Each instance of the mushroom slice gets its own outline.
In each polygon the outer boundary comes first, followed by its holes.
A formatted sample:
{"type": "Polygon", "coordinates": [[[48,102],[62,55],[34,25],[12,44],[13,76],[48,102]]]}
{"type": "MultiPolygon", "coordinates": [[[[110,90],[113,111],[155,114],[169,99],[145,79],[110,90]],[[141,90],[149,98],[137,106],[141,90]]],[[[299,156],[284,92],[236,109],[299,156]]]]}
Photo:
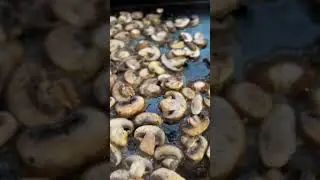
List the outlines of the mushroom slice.
{"type": "MultiPolygon", "coordinates": [[[[107,90],[106,92],[107,84],[107,73],[109,72],[104,71],[96,78],[93,84],[93,88],[94,94],[96,98],[101,105],[106,105],[107,103],[107,90]]],[[[110,83],[111,85],[111,82],[110,83]]],[[[111,101],[110,102],[111,104],[111,101]]]]}
{"type": "Polygon", "coordinates": [[[181,32],[180,35],[181,39],[185,42],[187,43],[191,43],[193,40],[193,38],[191,34],[186,32],[181,32]]]}
{"type": "Polygon", "coordinates": [[[110,180],[128,180],[130,179],[130,175],[129,171],[128,171],[124,169],[120,169],[113,171],[110,175],[110,180]]]}
{"type": "Polygon", "coordinates": [[[122,11],[119,13],[118,22],[120,22],[122,24],[127,24],[131,22],[132,20],[131,14],[130,12],[122,11]]]}
{"type": "Polygon", "coordinates": [[[318,113],[312,112],[302,112],[300,116],[301,117],[300,120],[302,129],[306,137],[311,140],[314,144],[319,145],[320,145],[320,138],[319,134],[320,126],[320,116],[318,113]]]}
{"type": "Polygon", "coordinates": [[[166,41],[168,37],[168,33],[165,31],[162,31],[155,33],[151,35],[151,39],[156,42],[161,43],[166,41]]]}
{"type": "Polygon", "coordinates": [[[128,139],[129,134],[133,133],[134,127],[133,123],[129,120],[125,118],[115,118],[110,120],[110,141],[116,145],[118,146],[122,146],[122,147],[127,145],[128,139]]]}
{"type": "Polygon", "coordinates": [[[158,126],[162,124],[163,123],[163,119],[158,114],[149,112],[145,112],[140,114],[135,117],[134,122],[135,126],[138,127],[144,125],[153,125],[158,126]]]}
{"type": "Polygon", "coordinates": [[[166,88],[170,88],[169,89],[177,91],[181,89],[183,85],[183,81],[182,77],[173,76],[168,74],[163,74],[158,76],[158,80],[161,82],[161,86],[166,88]]]}
{"type": "Polygon", "coordinates": [[[192,15],[191,17],[190,26],[194,27],[199,25],[200,23],[200,17],[197,15],[192,15]]]}
{"type": "Polygon", "coordinates": [[[200,80],[196,80],[198,81],[193,82],[191,86],[195,91],[196,92],[204,92],[209,90],[210,88],[209,84],[204,81],[200,80]]]}
{"type": "Polygon", "coordinates": [[[182,17],[184,18],[179,18],[175,19],[174,23],[175,27],[182,29],[187,27],[189,25],[190,21],[190,19],[186,17],[182,17]]]}
{"type": "Polygon", "coordinates": [[[181,93],[174,91],[167,91],[164,96],[166,98],[160,101],[160,108],[165,118],[171,120],[179,120],[183,117],[185,112],[187,108],[187,104],[185,99],[183,95],[181,93]]]}
{"type": "Polygon", "coordinates": [[[119,165],[122,159],[121,151],[114,145],[111,142],[110,145],[110,160],[111,164],[115,167],[119,165]]]}
{"type": "Polygon", "coordinates": [[[141,49],[142,50],[138,51],[138,55],[144,58],[145,60],[150,61],[155,61],[159,59],[161,54],[159,48],[155,46],[150,46],[152,47],[148,47],[141,49]]]}
{"type": "Polygon", "coordinates": [[[143,33],[147,36],[151,36],[155,34],[156,32],[156,30],[154,26],[148,26],[145,28],[144,29],[143,33]]]}
{"type": "Polygon", "coordinates": [[[203,48],[208,44],[208,40],[206,39],[205,38],[204,34],[200,33],[202,32],[198,32],[194,34],[194,37],[193,42],[201,48],[203,48]]]}
{"type": "Polygon", "coordinates": [[[154,154],[155,148],[156,146],[160,146],[164,144],[166,139],[164,131],[157,126],[149,125],[145,125],[137,128],[134,133],[134,137],[136,140],[140,142],[140,144],[139,149],[143,152],[147,154],[152,156],[154,154]]]}
{"type": "Polygon", "coordinates": [[[166,168],[160,168],[152,172],[151,177],[152,180],[185,180],[185,178],[184,178],[174,171],[166,168]]]}
{"type": "Polygon", "coordinates": [[[115,109],[117,113],[120,117],[131,117],[141,112],[145,109],[145,101],[143,97],[139,96],[134,96],[129,99],[131,100],[126,101],[118,102],[115,107],[115,109]]]}
{"type": "Polygon", "coordinates": [[[116,102],[116,100],[112,97],[110,97],[110,108],[112,108],[116,102]]]}
{"type": "Polygon", "coordinates": [[[264,164],[269,167],[281,167],[286,164],[291,156],[292,156],[296,149],[295,114],[293,109],[289,105],[285,104],[277,104],[274,108],[270,114],[264,121],[261,127],[259,138],[259,150],[261,158],[264,164]]]}
{"type": "Polygon", "coordinates": [[[117,81],[114,85],[112,89],[112,96],[118,101],[126,101],[130,100],[131,97],[135,95],[135,92],[132,86],[125,83],[121,81],[117,81]]]}
{"type": "Polygon", "coordinates": [[[132,29],[130,32],[130,36],[133,38],[138,39],[141,35],[141,31],[138,29],[132,29]]]}
{"type": "Polygon", "coordinates": [[[157,85],[158,81],[156,78],[150,78],[152,79],[148,79],[143,82],[139,88],[139,90],[140,94],[145,96],[148,97],[153,97],[157,96],[161,94],[161,89],[159,85],[157,85]]]}
{"type": "Polygon", "coordinates": [[[16,120],[9,112],[1,111],[0,112],[0,147],[1,147],[15,134],[18,128],[18,124],[16,120]]]}
{"type": "Polygon", "coordinates": [[[131,155],[124,159],[123,164],[126,169],[129,169],[130,176],[136,178],[141,178],[146,174],[151,173],[153,170],[153,166],[150,160],[149,160],[138,155],[131,155]]]}
{"type": "Polygon", "coordinates": [[[167,21],[166,20],[165,24],[167,27],[169,31],[173,33],[177,31],[177,30],[173,22],[174,21],[169,21],[171,20],[167,21]]]}
{"type": "Polygon", "coordinates": [[[143,17],[143,12],[139,11],[134,11],[131,13],[131,17],[136,20],[142,19],[143,17]]]}
{"type": "Polygon", "coordinates": [[[149,63],[148,66],[149,71],[153,72],[159,75],[164,74],[166,72],[164,68],[160,62],[158,61],[153,61],[149,63]]]}
{"type": "Polygon", "coordinates": [[[183,66],[187,60],[187,58],[183,57],[175,57],[170,59],[169,60],[165,54],[162,54],[161,58],[161,62],[164,66],[170,70],[175,72],[179,72],[183,71],[183,66]]]}
{"type": "Polygon", "coordinates": [[[196,136],[201,134],[206,130],[208,129],[210,122],[210,121],[209,117],[202,114],[198,115],[195,115],[191,117],[187,117],[185,120],[186,122],[181,124],[182,131],[186,134],[190,136],[196,136]]]}
{"type": "Polygon", "coordinates": [[[229,91],[228,95],[229,99],[232,103],[234,105],[240,110],[248,116],[253,118],[254,120],[264,118],[268,116],[272,109],[273,104],[271,95],[270,95],[258,86],[254,84],[247,82],[244,82],[233,85],[229,91]]]}
{"type": "Polygon", "coordinates": [[[124,74],[124,80],[128,83],[132,85],[133,87],[137,87],[141,83],[142,79],[138,74],[136,71],[132,70],[127,70],[124,74]]]}
{"type": "Polygon", "coordinates": [[[87,78],[89,78],[96,74],[103,64],[103,60],[104,60],[99,51],[93,44],[92,42],[88,42],[81,36],[86,36],[83,31],[71,26],[61,26],[52,30],[46,38],[45,43],[46,50],[50,58],[54,64],[66,71],[76,73],[87,78]]]}
{"type": "Polygon", "coordinates": [[[74,0],[55,0],[52,4],[52,8],[55,14],[61,19],[75,26],[80,26],[82,27],[92,22],[97,18],[97,14],[95,6],[97,1],[74,0]]]}
{"type": "Polygon", "coordinates": [[[110,16],[110,17],[109,21],[111,26],[112,26],[116,24],[117,24],[117,18],[114,16],[110,16]]]}
{"type": "Polygon", "coordinates": [[[185,45],[184,41],[175,40],[169,43],[169,47],[173,49],[181,49],[185,47],[185,45]]]}
{"type": "Polygon", "coordinates": [[[157,148],[154,154],[155,159],[158,161],[160,161],[163,166],[169,169],[174,170],[178,167],[184,156],[182,151],[177,147],[172,145],[164,145],[157,148]]]}
{"type": "Polygon", "coordinates": [[[210,128],[210,148],[214,155],[214,157],[210,159],[210,173],[212,178],[221,178],[223,179],[231,173],[234,168],[245,150],[245,129],[244,125],[239,116],[230,104],[224,99],[220,97],[214,96],[211,100],[213,104],[211,110],[213,122],[210,128]]]}
{"type": "Polygon", "coordinates": [[[132,59],[132,54],[129,50],[125,49],[120,49],[122,50],[115,51],[110,54],[110,58],[114,61],[125,61],[130,59],[131,57],[132,59]]]}
{"type": "Polygon", "coordinates": [[[111,39],[110,42],[110,51],[111,53],[120,50],[118,49],[123,49],[125,47],[125,43],[123,41],[116,39],[111,39]]]}
{"type": "Polygon", "coordinates": [[[17,142],[16,146],[19,154],[24,163],[37,172],[41,172],[45,176],[56,178],[61,176],[83,166],[96,159],[104,156],[108,151],[107,143],[109,138],[108,117],[102,112],[96,109],[87,107],[83,107],[73,111],[61,120],[55,124],[35,126],[27,129],[20,134],[16,142],[17,142]]]}
{"type": "Polygon", "coordinates": [[[137,70],[141,68],[140,62],[135,59],[128,59],[130,60],[126,60],[125,63],[128,68],[132,70],[137,70]]]}
{"type": "Polygon", "coordinates": [[[107,162],[103,162],[95,165],[86,170],[81,176],[81,180],[96,180],[107,179],[109,175],[107,169],[109,169],[109,164],[107,162]]]}
{"type": "Polygon", "coordinates": [[[192,53],[190,49],[190,53],[189,53],[184,49],[171,49],[169,52],[169,54],[173,54],[172,55],[177,57],[182,56],[186,56],[192,53]]]}
{"type": "Polygon", "coordinates": [[[208,141],[202,136],[198,136],[192,137],[184,135],[182,135],[181,138],[181,142],[185,147],[185,155],[193,161],[196,162],[198,162],[202,160],[206,152],[206,150],[208,146],[208,141]]]}
{"type": "Polygon", "coordinates": [[[192,114],[196,115],[200,114],[203,108],[203,99],[202,95],[198,93],[198,95],[197,93],[193,99],[192,98],[191,105],[191,110],[192,114]]]}
{"type": "Polygon", "coordinates": [[[128,40],[130,37],[130,33],[126,31],[121,31],[119,32],[118,32],[114,35],[113,36],[114,39],[116,39],[124,41],[128,40]]]}
{"type": "MultiPolygon", "coordinates": [[[[153,73],[152,75],[148,68],[142,68],[139,72],[139,76],[144,79],[152,78],[154,75],[153,73]]],[[[150,65],[152,63],[151,61],[150,65]]]]}
{"type": "Polygon", "coordinates": [[[184,96],[189,100],[193,99],[194,98],[196,94],[192,89],[188,87],[184,87],[181,91],[184,96]]]}

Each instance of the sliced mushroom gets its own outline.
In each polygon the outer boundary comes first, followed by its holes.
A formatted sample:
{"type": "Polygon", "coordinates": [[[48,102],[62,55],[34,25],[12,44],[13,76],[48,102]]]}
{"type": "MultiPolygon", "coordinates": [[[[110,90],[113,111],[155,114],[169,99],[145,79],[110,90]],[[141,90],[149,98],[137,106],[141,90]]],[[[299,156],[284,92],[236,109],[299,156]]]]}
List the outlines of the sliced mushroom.
{"type": "Polygon", "coordinates": [[[149,112],[145,112],[140,114],[135,117],[134,122],[135,126],[138,127],[144,125],[153,125],[158,126],[162,124],[163,123],[163,119],[158,114],[149,112]]]}
{"type": "Polygon", "coordinates": [[[153,61],[149,63],[148,66],[149,71],[153,72],[159,75],[164,74],[166,71],[162,65],[159,61],[153,61]]]}
{"type": "Polygon", "coordinates": [[[144,110],[146,105],[145,102],[144,98],[140,96],[134,96],[129,99],[130,100],[118,102],[115,107],[116,113],[117,111],[118,116],[128,118],[126,117],[131,117],[143,111],[144,110]]]}
{"type": "Polygon", "coordinates": [[[148,79],[143,82],[139,88],[139,90],[140,94],[144,96],[149,98],[157,96],[161,94],[161,89],[159,85],[157,84],[158,82],[159,81],[155,78],[150,78],[152,79],[148,79]]]}
{"type": "Polygon", "coordinates": [[[128,68],[132,70],[137,70],[141,68],[140,62],[138,60],[134,59],[129,59],[125,61],[125,63],[128,68]]]}
{"type": "Polygon", "coordinates": [[[51,60],[55,64],[59,67],[68,72],[77,73],[80,77],[80,75],[85,78],[90,78],[100,69],[103,64],[103,58],[101,54],[98,49],[93,46],[92,42],[84,39],[83,36],[87,36],[83,32],[71,26],[60,26],[50,32],[45,41],[46,50],[51,60]]]}
{"type": "Polygon", "coordinates": [[[276,104],[269,116],[265,119],[261,127],[259,139],[259,150],[261,158],[264,164],[269,167],[281,167],[286,164],[291,156],[292,156],[296,149],[296,144],[295,121],[295,116],[294,111],[289,105],[285,104],[276,104]]]}
{"type": "MultiPolygon", "coordinates": [[[[104,71],[98,76],[94,82],[93,87],[94,94],[96,98],[101,105],[106,105],[108,100],[107,97],[107,90],[106,92],[107,84],[107,79],[108,75],[106,74],[109,72],[104,71]]],[[[111,104],[111,101],[110,102],[111,104]]]]}
{"type": "Polygon", "coordinates": [[[167,88],[171,90],[173,90],[177,91],[181,89],[184,83],[182,77],[174,76],[167,74],[163,74],[158,76],[158,80],[161,82],[161,86],[167,88]]]}
{"type": "Polygon", "coordinates": [[[318,113],[312,112],[302,112],[300,116],[300,120],[302,129],[306,137],[314,143],[318,145],[320,145],[320,135],[319,137],[320,129],[320,116],[318,113]]]}
{"type": "Polygon", "coordinates": [[[145,125],[137,128],[134,133],[134,137],[138,142],[139,140],[140,144],[139,149],[143,152],[149,155],[153,155],[155,150],[156,145],[157,146],[160,146],[164,144],[166,139],[165,134],[163,130],[156,126],[150,125],[145,125]]]}
{"type": "Polygon", "coordinates": [[[170,59],[169,60],[165,54],[162,54],[161,58],[161,62],[164,66],[170,70],[175,72],[179,72],[183,71],[183,66],[187,60],[187,58],[183,57],[175,57],[170,59]]]}
{"type": "Polygon", "coordinates": [[[109,175],[108,171],[109,167],[108,163],[106,162],[102,163],[100,163],[91,167],[84,172],[81,176],[81,180],[96,180],[107,179],[109,175]]]}
{"type": "Polygon", "coordinates": [[[155,46],[150,46],[152,47],[148,47],[141,49],[142,50],[138,51],[138,54],[146,60],[149,61],[155,61],[159,59],[161,54],[159,48],[155,46]]]}
{"type": "Polygon", "coordinates": [[[254,120],[263,118],[267,117],[270,112],[271,112],[273,104],[271,95],[270,95],[258,86],[254,84],[247,82],[243,82],[233,85],[230,89],[228,95],[229,99],[232,103],[234,105],[246,115],[250,117],[254,120]]]}
{"type": "MultiPolygon", "coordinates": [[[[114,145],[111,142],[110,144],[110,160],[111,164],[115,167],[119,165],[121,163],[122,157],[121,151],[114,145]]],[[[120,133],[119,135],[121,135],[120,133]]]]}
{"type": "Polygon", "coordinates": [[[18,124],[15,118],[9,112],[1,111],[0,112],[0,147],[1,147],[13,136],[14,136],[18,128],[18,124]]]}
{"type": "Polygon", "coordinates": [[[200,56],[200,49],[196,44],[192,43],[187,43],[188,48],[185,48],[186,54],[187,55],[191,58],[198,59],[200,56]]]}
{"type": "Polygon", "coordinates": [[[208,44],[208,40],[206,39],[205,38],[204,34],[200,33],[202,32],[198,32],[194,34],[194,37],[193,42],[200,47],[203,48],[208,44]]]}
{"type": "Polygon", "coordinates": [[[184,41],[177,40],[173,40],[175,41],[170,42],[169,47],[173,49],[181,49],[185,47],[185,45],[184,41]]]}
{"type": "Polygon", "coordinates": [[[191,137],[184,135],[182,135],[181,138],[181,142],[185,147],[185,155],[190,159],[193,161],[198,162],[202,160],[206,152],[206,150],[208,146],[208,142],[203,136],[199,136],[191,137]]]}
{"type": "Polygon", "coordinates": [[[122,11],[119,13],[118,22],[120,22],[122,24],[127,24],[131,22],[132,20],[131,14],[130,12],[122,11]]]}
{"type": "Polygon", "coordinates": [[[166,98],[160,101],[160,108],[165,118],[171,120],[179,120],[183,117],[185,112],[187,108],[187,104],[185,99],[183,95],[181,93],[174,91],[167,91],[164,96],[166,98]]]}
{"type": "Polygon", "coordinates": [[[165,24],[167,27],[169,31],[173,33],[177,31],[177,30],[174,23],[172,23],[174,22],[169,20],[165,22],[165,24]]]}
{"type": "Polygon", "coordinates": [[[152,172],[151,176],[151,180],[185,180],[185,178],[184,178],[174,171],[166,168],[160,168],[152,172]]]}
{"type": "Polygon", "coordinates": [[[125,47],[125,43],[123,41],[116,39],[111,39],[110,42],[110,50],[111,54],[113,52],[115,52],[119,50],[124,48],[125,47]]]}
{"type": "Polygon", "coordinates": [[[156,32],[156,30],[154,26],[147,26],[146,28],[145,26],[143,33],[147,36],[151,36],[155,34],[156,32]]]}
{"type": "Polygon", "coordinates": [[[198,95],[197,93],[193,99],[192,98],[191,105],[191,110],[192,114],[196,115],[200,114],[203,109],[203,99],[202,95],[198,93],[198,95]]]}
{"type": "Polygon", "coordinates": [[[201,114],[197,115],[195,115],[191,117],[187,117],[185,120],[187,121],[184,123],[182,123],[181,127],[183,132],[188,135],[191,136],[196,136],[201,134],[206,130],[208,129],[210,122],[210,120],[208,116],[201,114]]]}
{"type": "Polygon", "coordinates": [[[174,170],[178,167],[184,156],[182,151],[177,147],[172,145],[164,145],[157,148],[154,154],[154,156],[156,160],[161,162],[162,166],[163,166],[169,169],[174,170]]]}
{"type": "Polygon", "coordinates": [[[124,62],[128,60],[134,58],[131,56],[133,56],[132,52],[130,50],[126,49],[120,49],[120,50],[112,52],[110,55],[111,60],[115,61],[124,62]]]}
{"type": "Polygon", "coordinates": [[[119,169],[114,171],[110,174],[110,180],[129,180],[130,178],[130,174],[128,170],[123,169],[119,169]]]}
{"type": "Polygon", "coordinates": [[[131,17],[136,20],[142,19],[144,15],[143,16],[143,12],[139,11],[135,11],[131,13],[131,17]]]}
{"type": "Polygon", "coordinates": [[[213,153],[214,157],[210,159],[210,174],[212,178],[223,178],[229,175],[235,167],[241,156],[244,152],[245,148],[245,130],[244,125],[239,116],[230,104],[224,99],[220,97],[214,96],[211,100],[213,104],[211,110],[213,122],[210,128],[210,148],[213,153]]]}
{"type": "Polygon", "coordinates": [[[95,0],[91,1],[79,0],[54,0],[52,4],[52,8],[55,14],[61,19],[75,26],[85,26],[92,22],[97,18],[97,14],[95,6],[97,1],[95,0]]]}
{"type": "Polygon", "coordinates": [[[141,178],[146,174],[151,173],[153,170],[153,166],[150,160],[149,160],[138,155],[130,155],[126,159],[125,158],[123,163],[125,168],[128,169],[129,169],[130,176],[134,178],[141,178]]]}
{"type": "Polygon", "coordinates": [[[117,81],[114,85],[112,89],[112,96],[118,101],[127,101],[135,95],[135,92],[132,86],[121,81],[117,81]]]}
{"type": "Polygon", "coordinates": [[[110,97],[110,108],[112,108],[116,102],[116,100],[112,97],[110,97]]]}
{"type": "Polygon", "coordinates": [[[130,36],[133,38],[138,39],[140,37],[141,33],[142,32],[138,29],[132,29],[130,32],[130,36]]]}
{"type": "Polygon", "coordinates": [[[139,86],[142,81],[142,79],[138,74],[136,71],[132,70],[127,70],[124,74],[124,80],[128,83],[132,85],[134,87],[135,87],[139,86]]]}
{"type": "Polygon", "coordinates": [[[123,118],[115,118],[110,120],[110,141],[116,145],[119,146],[126,146],[128,142],[128,136],[132,133],[134,129],[134,125],[133,124],[130,120],[123,118]]]}
{"type": "Polygon", "coordinates": [[[48,124],[53,123],[61,119],[68,110],[76,107],[79,105],[80,101],[78,94],[70,81],[53,72],[57,77],[53,75],[49,77],[49,72],[45,69],[34,63],[23,63],[16,71],[8,85],[6,98],[9,109],[17,119],[18,121],[27,126],[32,126],[40,124],[48,124]]]}
{"type": "Polygon", "coordinates": [[[150,72],[153,72],[148,70],[150,69],[146,68],[144,68],[139,71],[139,76],[143,78],[144,79],[145,79],[151,78],[155,75],[150,72]]]}
{"type": "Polygon", "coordinates": [[[185,42],[187,43],[191,43],[193,40],[193,38],[191,34],[186,32],[181,32],[180,35],[181,39],[185,42]]]}
{"type": "Polygon", "coordinates": [[[200,17],[197,15],[192,15],[191,17],[190,26],[194,27],[199,25],[200,23],[200,17]]]}
{"type": "Polygon", "coordinates": [[[209,91],[210,87],[209,84],[204,81],[200,80],[193,82],[191,86],[196,92],[204,92],[209,91]]]}
{"type": "Polygon", "coordinates": [[[113,35],[113,38],[116,39],[120,40],[125,41],[129,40],[130,36],[130,33],[126,31],[122,30],[124,31],[120,31],[113,35]]]}
{"type": "Polygon", "coordinates": [[[190,21],[190,19],[186,17],[182,17],[184,18],[179,18],[175,19],[174,24],[176,27],[181,29],[185,28],[189,25],[190,21]]]}
{"type": "Polygon", "coordinates": [[[181,92],[182,92],[182,93],[186,98],[190,100],[194,98],[196,94],[195,93],[191,88],[187,87],[183,88],[181,92]]]}
{"type": "Polygon", "coordinates": [[[161,31],[156,33],[151,35],[151,39],[154,41],[158,43],[162,43],[166,41],[167,41],[168,37],[168,33],[165,31],[161,31]]]}
{"type": "Polygon", "coordinates": [[[84,107],[73,111],[62,120],[57,123],[49,125],[39,125],[25,130],[18,138],[16,146],[19,154],[24,163],[43,176],[48,176],[59,177],[96,159],[104,156],[108,152],[108,148],[107,144],[109,135],[108,120],[107,116],[102,112],[96,109],[87,107],[84,107]]]}

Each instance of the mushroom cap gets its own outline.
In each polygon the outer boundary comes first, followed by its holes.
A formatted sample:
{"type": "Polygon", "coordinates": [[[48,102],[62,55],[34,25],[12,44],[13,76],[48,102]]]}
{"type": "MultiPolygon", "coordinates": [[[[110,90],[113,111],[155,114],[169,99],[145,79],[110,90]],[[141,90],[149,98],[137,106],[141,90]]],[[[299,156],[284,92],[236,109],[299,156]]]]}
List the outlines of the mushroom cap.
{"type": "Polygon", "coordinates": [[[107,179],[109,175],[108,168],[109,170],[109,164],[107,162],[103,162],[95,165],[86,170],[81,176],[81,180],[96,180],[107,179]]]}
{"type": "Polygon", "coordinates": [[[202,160],[206,152],[208,146],[208,142],[205,137],[201,136],[189,137],[191,136],[182,135],[181,137],[181,141],[184,146],[186,147],[185,154],[187,157],[196,162],[198,162],[202,160]]]}
{"type": "Polygon", "coordinates": [[[164,96],[166,98],[160,101],[160,108],[165,118],[171,120],[178,120],[182,117],[183,117],[185,112],[187,108],[187,104],[185,99],[183,95],[181,93],[174,91],[167,91],[164,96]]]}
{"type": "Polygon", "coordinates": [[[185,180],[185,178],[184,178],[174,171],[166,168],[160,168],[156,170],[151,174],[151,180],[185,180]]]}
{"type": "Polygon", "coordinates": [[[128,139],[128,135],[132,133],[134,129],[134,127],[133,123],[129,120],[125,118],[115,118],[110,120],[110,141],[115,144],[120,146],[124,146],[127,145],[128,139]]]}
{"type": "Polygon", "coordinates": [[[131,117],[143,111],[145,107],[145,101],[143,97],[139,96],[134,96],[129,100],[127,101],[117,102],[116,106],[115,104],[115,109],[117,113],[120,117],[131,117]]]}
{"type": "Polygon", "coordinates": [[[98,49],[93,46],[86,47],[82,41],[76,37],[81,32],[74,27],[70,26],[61,26],[52,30],[46,38],[45,43],[46,50],[50,58],[54,64],[66,71],[76,73],[86,78],[90,78],[100,69],[103,64],[103,59],[101,54],[98,49]]]}
{"type": "Polygon", "coordinates": [[[131,155],[127,157],[123,160],[123,164],[126,169],[130,169],[131,164],[138,161],[139,162],[143,163],[146,169],[146,170],[145,174],[149,173],[153,171],[153,167],[152,162],[148,159],[138,155],[131,155]]]}
{"type": "Polygon", "coordinates": [[[134,133],[134,138],[140,142],[143,140],[144,136],[148,133],[152,133],[156,138],[156,145],[163,145],[165,142],[166,138],[165,134],[163,130],[157,126],[149,125],[145,125],[137,128],[134,133]]]}
{"type": "Polygon", "coordinates": [[[195,115],[192,117],[188,117],[186,118],[191,118],[200,123],[194,126],[193,126],[187,123],[188,124],[184,124],[180,125],[182,126],[181,128],[184,133],[190,136],[196,136],[201,134],[208,129],[210,122],[210,120],[208,116],[202,115],[195,115]]]}
{"type": "Polygon", "coordinates": [[[154,155],[155,159],[159,161],[162,161],[162,165],[166,166],[165,167],[173,170],[176,169],[184,156],[182,151],[177,147],[172,145],[164,145],[157,148],[156,149],[154,155]],[[168,159],[171,161],[167,163],[166,160],[168,159]]]}
{"type": "Polygon", "coordinates": [[[111,164],[115,167],[119,165],[120,164],[122,159],[122,155],[120,151],[116,146],[111,143],[110,144],[110,160],[111,164]]]}
{"type": "Polygon", "coordinates": [[[123,169],[119,169],[114,171],[110,174],[110,180],[128,180],[130,178],[130,174],[128,170],[123,169]]]}
{"type": "Polygon", "coordinates": [[[16,133],[18,128],[18,124],[15,118],[8,112],[4,111],[0,111],[0,147],[1,147],[16,133]]]}
{"type": "Polygon", "coordinates": [[[162,124],[163,123],[163,119],[158,114],[150,112],[146,112],[142,113],[138,115],[134,118],[134,123],[136,127],[144,125],[153,125],[158,126],[162,124]]]}
{"type": "Polygon", "coordinates": [[[83,107],[75,110],[68,115],[63,121],[50,125],[41,125],[30,128],[26,130],[18,137],[16,146],[19,154],[24,163],[46,176],[59,176],[80,167],[94,159],[103,157],[108,152],[108,148],[107,144],[109,135],[109,124],[107,116],[102,112],[96,109],[87,107],[83,107]]]}
{"type": "Polygon", "coordinates": [[[93,86],[94,94],[96,98],[101,105],[107,105],[108,100],[107,95],[106,87],[107,87],[108,76],[108,72],[104,71],[95,79],[93,86]]]}

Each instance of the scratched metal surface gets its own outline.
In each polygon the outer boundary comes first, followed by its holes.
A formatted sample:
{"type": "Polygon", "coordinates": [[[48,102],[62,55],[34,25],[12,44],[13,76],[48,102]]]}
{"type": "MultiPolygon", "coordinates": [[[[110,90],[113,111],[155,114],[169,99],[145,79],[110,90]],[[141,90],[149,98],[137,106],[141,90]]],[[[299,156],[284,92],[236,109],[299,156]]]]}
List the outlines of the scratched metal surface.
{"type": "MultiPolygon", "coordinates": [[[[182,16],[186,16],[190,17],[191,15],[195,14],[200,16],[200,24],[196,27],[188,28],[184,30],[193,34],[197,32],[202,32],[208,40],[210,42],[210,10],[208,4],[192,4],[187,5],[168,5],[156,6],[152,5],[140,6],[140,8],[133,7],[131,6],[112,8],[112,14],[115,14],[120,11],[123,10],[129,11],[134,10],[140,10],[146,13],[151,12],[158,8],[162,7],[165,11],[164,15],[164,19],[168,19],[175,18],[182,16]]],[[[206,57],[210,57],[210,44],[208,43],[207,47],[201,50],[201,58],[197,61],[189,61],[185,67],[183,73],[185,84],[191,81],[198,80],[209,79],[209,75],[210,71],[207,64],[202,60],[206,57]]],[[[164,123],[161,127],[163,128],[167,137],[168,143],[176,145],[180,147],[180,138],[179,123],[171,125],[164,123]]],[[[161,115],[158,105],[160,101],[163,97],[159,96],[148,101],[148,106],[146,110],[148,112],[154,112],[161,115]]],[[[124,151],[124,154],[135,154],[138,147],[134,140],[130,139],[128,149],[124,151]]],[[[192,177],[188,174],[189,180],[198,179],[197,177],[192,177]]],[[[173,35],[178,37],[178,32],[173,35]]]]}

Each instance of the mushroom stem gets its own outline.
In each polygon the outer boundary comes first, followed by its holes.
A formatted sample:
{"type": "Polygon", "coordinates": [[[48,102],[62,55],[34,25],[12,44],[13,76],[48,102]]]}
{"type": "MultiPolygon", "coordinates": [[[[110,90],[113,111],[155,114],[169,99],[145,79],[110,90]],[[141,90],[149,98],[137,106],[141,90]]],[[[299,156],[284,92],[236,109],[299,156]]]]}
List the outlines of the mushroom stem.
{"type": "Polygon", "coordinates": [[[138,160],[139,161],[135,161],[131,164],[129,172],[130,172],[131,176],[136,177],[142,177],[144,175],[146,167],[145,167],[144,163],[138,160]]]}
{"type": "Polygon", "coordinates": [[[154,153],[156,142],[156,140],[154,134],[150,133],[146,133],[143,139],[140,144],[140,150],[141,150],[145,153],[149,155],[153,155],[154,153]]]}

